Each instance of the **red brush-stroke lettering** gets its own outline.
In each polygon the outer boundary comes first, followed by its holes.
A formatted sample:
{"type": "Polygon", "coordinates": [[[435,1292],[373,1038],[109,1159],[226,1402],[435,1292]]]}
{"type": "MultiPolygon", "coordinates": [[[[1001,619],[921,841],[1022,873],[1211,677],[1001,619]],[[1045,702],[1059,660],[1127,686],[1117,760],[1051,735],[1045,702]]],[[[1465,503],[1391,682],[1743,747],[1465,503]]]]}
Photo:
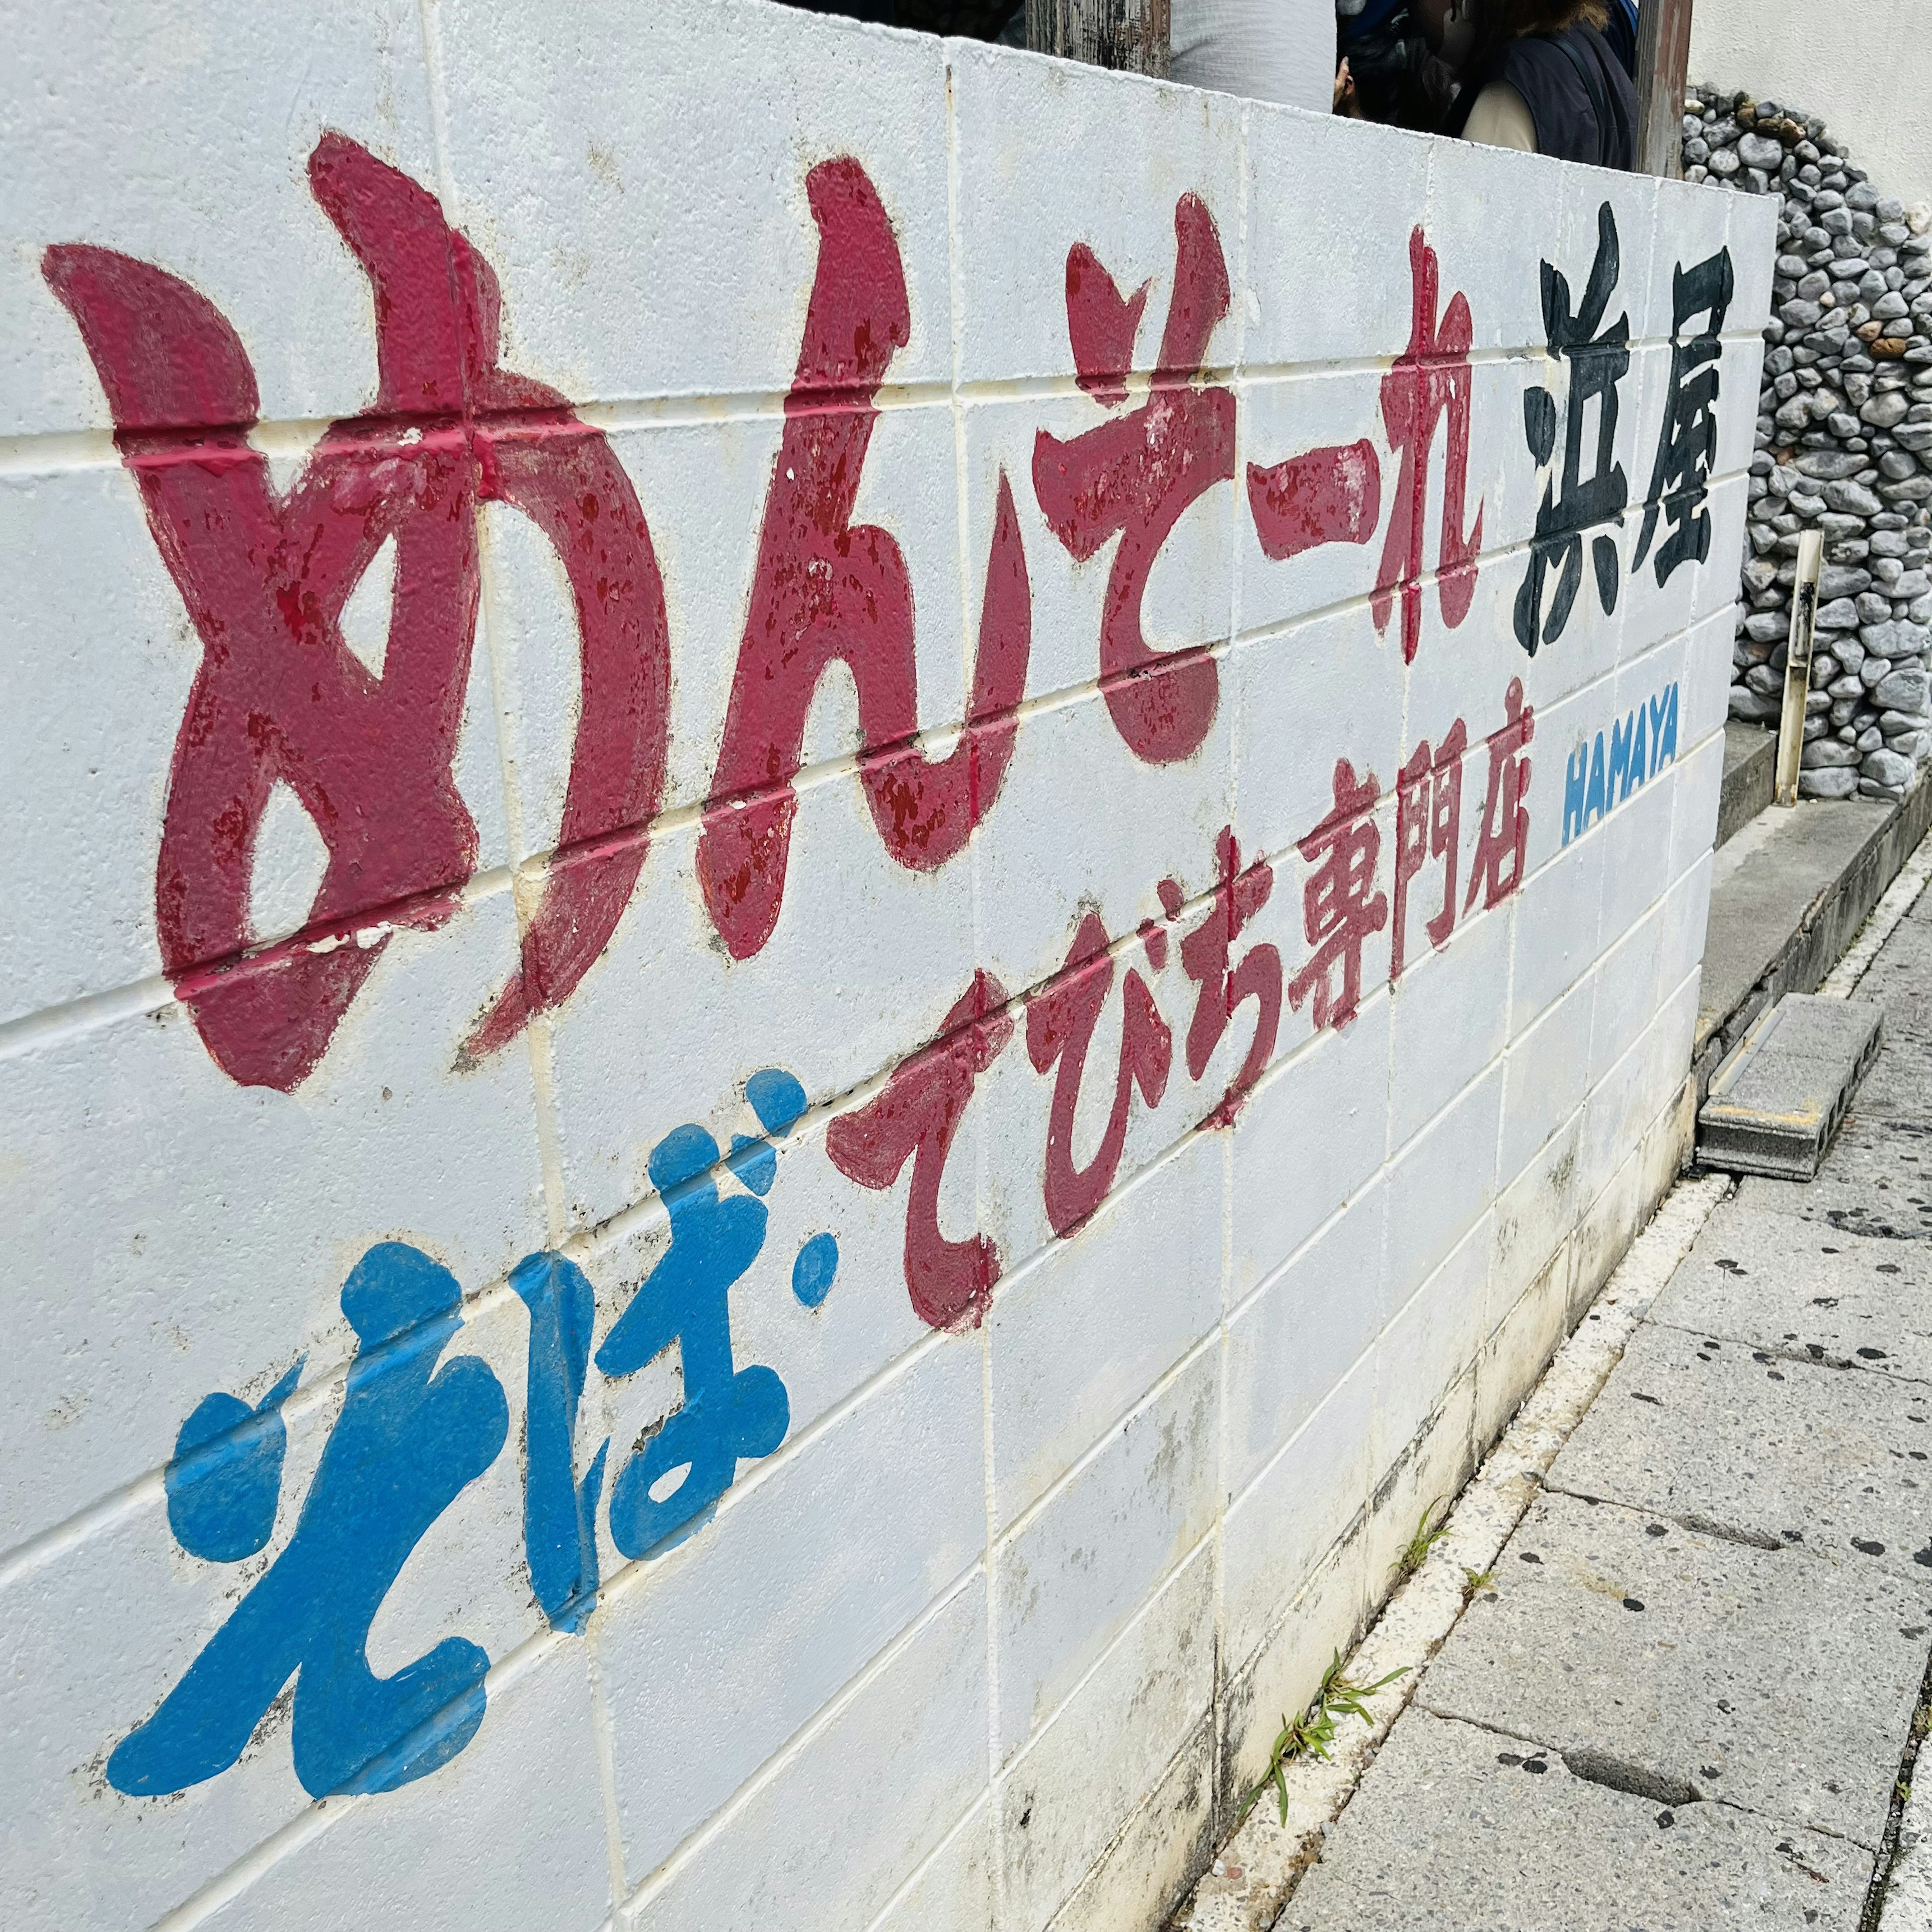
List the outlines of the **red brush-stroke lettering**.
{"type": "Polygon", "coordinates": [[[1297,1010],[1312,990],[1314,1026],[1342,1030],[1358,1016],[1361,989],[1362,952],[1366,939],[1387,925],[1389,911],[1387,895],[1374,890],[1381,838],[1372,811],[1382,794],[1372,771],[1358,781],[1346,758],[1337,759],[1332,778],[1334,809],[1298,847],[1314,868],[1304,888],[1304,932],[1316,952],[1287,988],[1289,1003],[1297,1010]]]}
{"type": "Polygon", "coordinates": [[[904,1247],[904,1270],[912,1306],[922,1320],[938,1329],[977,1326],[1002,1269],[998,1249],[988,1237],[978,1234],[962,1242],[948,1240],[938,1227],[938,1201],[946,1158],[977,1076],[989,1067],[1012,1036],[1013,1022],[1002,1011],[1006,997],[998,981],[982,970],[945,1018],[939,1039],[898,1066],[879,1096],[862,1108],[834,1120],[826,1131],[827,1153],[840,1172],[860,1186],[880,1192],[893,1186],[909,1158],[913,1166],[904,1247]]]}
{"type": "MultiPolygon", "coordinates": [[[[1279,1030],[1283,997],[1283,969],[1278,949],[1270,944],[1253,946],[1231,970],[1232,943],[1272,896],[1274,873],[1264,860],[1241,868],[1238,845],[1231,826],[1217,836],[1216,881],[1207,918],[1180,941],[1182,970],[1200,988],[1185,1042],[1186,1064],[1190,1079],[1199,1080],[1241,1003],[1252,998],[1257,1006],[1256,1030],[1242,1066],[1204,1124],[1213,1128],[1231,1125],[1271,1057],[1279,1030]]],[[[1170,917],[1178,914],[1183,901],[1178,882],[1163,878],[1157,888],[1170,917]]]]}
{"type": "Polygon", "coordinates": [[[910,869],[932,870],[956,854],[997,797],[1010,756],[1030,651],[1030,596],[1017,517],[1004,474],[999,484],[967,728],[948,757],[931,760],[913,742],[919,730],[913,596],[902,551],[885,530],[850,523],[874,420],[876,394],[894,352],[909,339],[910,310],[897,244],[878,194],[858,161],[848,158],[821,163],[807,177],[808,202],[820,236],[818,262],[761,530],[752,592],[697,861],[710,916],[734,958],[750,958],[769,940],[781,909],[796,802],[794,789],[807,712],[824,671],[842,661],[854,679],[862,743],[860,775],[874,823],[890,856],[910,869]]]}
{"type": "Polygon", "coordinates": [[[1532,765],[1524,749],[1534,736],[1534,708],[1526,703],[1520,678],[1512,679],[1505,696],[1506,722],[1486,740],[1490,755],[1487,789],[1473,859],[1465,911],[1473,907],[1480,890],[1486,910],[1492,909],[1517,889],[1522,880],[1529,830],[1527,800],[1532,765]]]}
{"type": "MultiPolygon", "coordinates": [[[[332,426],[286,495],[247,440],[260,400],[246,350],[213,304],[174,276],[121,254],[79,244],[49,249],[43,272],[77,322],[109,400],[124,461],[137,480],[152,533],[194,622],[203,654],[175,745],[155,889],[160,951],[213,1058],[236,1082],[292,1091],[311,1071],[387,942],[285,945],[241,971],[222,969],[248,947],[247,906],[255,838],[273,784],[286,782],[314,819],[329,856],[304,938],[340,934],[380,908],[388,923],[434,926],[448,916],[477,855],[476,832],[452,777],[478,596],[475,507],[480,500],[513,504],[544,531],[568,573],[580,629],[582,698],[560,836],[567,846],[647,821],[658,800],[665,762],[669,664],[663,589],[641,508],[607,443],[546,386],[500,370],[496,279],[424,189],[341,135],[327,134],[310,157],[311,190],[369,277],[374,298],[379,380],[375,409],[332,426]],[[385,540],[395,539],[398,562],[383,674],[372,675],[343,641],[340,612],[385,540]]],[[[554,874],[523,940],[520,969],[466,1046],[487,1054],[568,994],[614,929],[645,856],[641,837],[554,874]]]]}
{"type": "Polygon", "coordinates": [[[1380,514],[1380,466],[1376,449],[1366,439],[1350,445],[1316,448],[1268,468],[1250,463],[1246,476],[1250,509],[1263,553],[1271,560],[1285,560],[1330,542],[1364,544],[1372,539],[1380,514]]]}
{"type": "Polygon", "coordinates": [[[1467,296],[1455,293],[1438,323],[1438,263],[1419,225],[1412,232],[1412,322],[1410,344],[1381,384],[1381,407],[1389,443],[1402,455],[1398,482],[1371,609],[1378,632],[1386,628],[1400,586],[1404,661],[1413,662],[1420,637],[1430,457],[1438,424],[1445,424],[1444,494],[1438,554],[1438,596],[1444,623],[1453,629],[1462,623],[1473,602],[1484,514],[1480,501],[1472,529],[1462,531],[1473,391],[1469,354],[1474,333],[1467,296]]]}
{"type": "MultiPolygon", "coordinates": [[[[1160,764],[1187,758],[1203,742],[1218,707],[1218,668],[1203,646],[1162,652],[1148,646],[1142,630],[1142,599],[1156,556],[1183,513],[1209,488],[1234,476],[1236,400],[1229,388],[1199,385],[1210,334],[1229,307],[1229,283],[1215,224],[1204,203],[1190,193],[1177,203],[1175,278],[1150,392],[1142,406],[1065,442],[1044,430],[1036,436],[1033,462],[1034,488],[1049,526],[1076,560],[1088,560],[1118,535],[1103,604],[1099,656],[1103,691],[1116,729],[1137,757],[1160,764]]],[[[1124,305],[1108,280],[1112,302],[1088,292],[1102,269],[1088,250],[1078,248],[1070,255],[1067,278],[1070,335],[1082,387],[1112,406],[1126,400],[1124,374],[1144,291],[1124,305]]]]}
{"type": "Polygon", "coordinates": [[[1066,1235],[1090,1217],[1111,1190],[1122,1156],[1132,1088],[1137,1084],[1148,1106],[1160,1105],[1172,1064],[1172,1036],[1138,969],[1129,968],[1124,983],[1121,1051],[1113,1102],[1100,1148],[1085,1168],[1076,1166],[1071,1150],[1074,1123],[1088,1050],[1115,975],[1106,928],[1096,914],[1088,913],[1078,928],[1061,975],[1028,1001],[1026,1042],[1029,1057],[1037,1072],[1058,1066],[1051,1107],[1044,1174],[1044,1200],[1048,1220],[1056,1234],[1066,1235]]]}
{"type": "Polygon", "coordinates": [[[1126,400],[1126,377],[1132,365],[1132,352],[1150,284],[1144,282],[1131,297],[1125,297],[1090,248],[1082,242],[1070,249],[1066,266],[1066,307],[1078,387],[1112,408],[1126,400]]]}
{"type": "Polygon", "coordinates": [[[1467,742],[1466,723],[1458,718],[1433,752],[1426,740],[1420,742],[1398,776],[1391,980],[1399,980],[1406,966],[1408,885],[1431,857],[1444,861],[1444,892],[1441,908],[1425,922],[1430,946],[1442,946],[1454,929],[1463,764],[1467,742]]]}

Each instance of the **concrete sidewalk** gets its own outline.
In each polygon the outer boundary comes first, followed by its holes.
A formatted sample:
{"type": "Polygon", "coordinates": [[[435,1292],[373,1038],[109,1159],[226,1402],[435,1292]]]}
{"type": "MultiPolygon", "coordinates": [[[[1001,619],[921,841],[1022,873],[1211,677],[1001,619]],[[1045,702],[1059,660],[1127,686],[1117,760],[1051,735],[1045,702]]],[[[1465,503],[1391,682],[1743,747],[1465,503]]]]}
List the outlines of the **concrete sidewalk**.
{"type": "Polygon", "coordinates": [[[1784,1925],[1904,1932],[1932,1924],[1931,1770],[1921,1806],[1900,1805],[1932,1646],[1932,893],[1896,926],[1853,996],[1885,1005],[1886,1045],[1820,1177],[1808,1186],[1750,1180],[1716,1209],[1545,1478],[1539,1496],[1434,1661],[1278,1920],[1279,1931],[1657,1932],[1784,1925]],[[1880,1920],[1874,1880],[1893,1881],[1880,1920]]]}

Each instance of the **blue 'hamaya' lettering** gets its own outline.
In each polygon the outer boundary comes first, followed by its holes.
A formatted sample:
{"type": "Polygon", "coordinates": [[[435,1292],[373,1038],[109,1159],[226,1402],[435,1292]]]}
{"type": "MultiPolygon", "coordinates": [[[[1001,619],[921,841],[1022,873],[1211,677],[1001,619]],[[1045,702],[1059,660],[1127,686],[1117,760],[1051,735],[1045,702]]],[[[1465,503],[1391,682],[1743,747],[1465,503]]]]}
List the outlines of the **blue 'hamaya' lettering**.
{"type": "Polygon", "coordinates": [[[1600,730],[1570,754],[1566,766],[1562,842],[1565,846],[1642,787],[1647,779],[1676,758],[1678,726],[1679,687],[1675,680],[1657,695],[1635,705],[1627,716],[1612,721],[1608,735],[1600,730]]]}
{"type": "MultiPolygon", "coordinates": [[[[288,1540],[150,1718],[121,1740],[107,1760],[108,1784],[130,1796],[162,1796],[214,1777],[236,1763],[273,1702],[292,1680],[293,1768],[310,1796],[388,1791],[428,1774],[464,1749],[484,1716],[488,1655],[474,1642],[450,1636],[388,1678],[370,1670],[366,1642],[381,1605],[416,1544],[464,1488],[494,1465],[508,1438],[509,1408],[497,1374],[478,1355],[449,1351],[463,1326],[461,1288],[450,1270],[412,1246],[392,1240],[370,1247],[344,1283],[340,1304],[357,1340],[340,1409],[288,1540]]],[[[764,1134],[734,1136],[728,1156],[700,1126],[680,1126],[656,1144],[648,1166],[670,1215],[671,1242],[595,1353],[606,1378],[632,1374],[677,1341],[684,1376],[681,1404],[616,1472],[607,1513],[613,1543],[627,1557],[655,1554],[706,1520],[742,1461],[772,1454],[790,1425],[785,1384],[767,1366],[733,1366],[728,1293],[763,1250],[778,1156],[771,1141],[806,1112],[805,1090],[789,1072],[765,1070],[745,1090],[764,1134]],[[746,1192],[721,1196],[719,1168],[746,1192]]],[[[567,1256],[544,1252],[520,1262],[508,1280],[529,1312],[524,1530],[532,1593],[554,1628],[580,1632],[596,1602],[600,1576],[596,1526],[610,1442],[601,1444],[580,1478],[574,1462],[577,1422],[591,1358],[596,1301],[589,1280],[567,1256]]],[[[299,1359],[254,1406],[223,1391],[205,1397],[182,1426],[164,1479],[170,1530],[184,1550],[213,1562],[238,1562],[268,1545],[279,1507],[287,1432],[281,1411],[301,1376],[299,1359]]],[[[790,1271],[793,1294],[808,1310],[824,1303],[838,1269],[836,1237],[820,1232],[802,1244],[790,1271]]]]}

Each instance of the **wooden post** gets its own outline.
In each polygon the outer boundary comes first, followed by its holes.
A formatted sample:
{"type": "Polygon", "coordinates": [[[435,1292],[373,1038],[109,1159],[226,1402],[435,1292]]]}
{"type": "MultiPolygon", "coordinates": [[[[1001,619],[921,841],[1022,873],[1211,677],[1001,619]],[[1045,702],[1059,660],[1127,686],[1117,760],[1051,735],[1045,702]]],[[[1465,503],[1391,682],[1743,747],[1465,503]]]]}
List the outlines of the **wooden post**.
{"type": "Polygon", "coordinates": [[[1692,0],[1640,0],[1638,14],[1638,69],[1636,84],[1639,107],[1636,170],[1671,178],[1681,178],[1683,103],[1691,32],[1692,0]]]}
{"type": "Polygon", "coordinates": [[[1170,68],[1170,0],[1025,0],[1027,44],[1030,50],[1069,58],[1110,69],[1166,77],[1170,68]]]}

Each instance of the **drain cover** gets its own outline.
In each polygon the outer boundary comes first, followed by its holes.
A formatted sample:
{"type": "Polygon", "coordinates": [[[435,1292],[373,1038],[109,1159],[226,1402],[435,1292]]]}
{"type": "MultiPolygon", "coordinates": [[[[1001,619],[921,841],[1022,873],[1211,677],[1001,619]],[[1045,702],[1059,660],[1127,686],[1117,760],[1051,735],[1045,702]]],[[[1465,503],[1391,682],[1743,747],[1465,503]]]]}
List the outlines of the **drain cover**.
{"type": "Polygon", "coordinates": [[[1708,1167],[1798,1180],[1811,1180],[1881,1042],[1882,1010],[1876,1005],[1787,994],[1757,1018],[1716,1073],[1699,1117],[1698,1158],[1708,1167]]]}

